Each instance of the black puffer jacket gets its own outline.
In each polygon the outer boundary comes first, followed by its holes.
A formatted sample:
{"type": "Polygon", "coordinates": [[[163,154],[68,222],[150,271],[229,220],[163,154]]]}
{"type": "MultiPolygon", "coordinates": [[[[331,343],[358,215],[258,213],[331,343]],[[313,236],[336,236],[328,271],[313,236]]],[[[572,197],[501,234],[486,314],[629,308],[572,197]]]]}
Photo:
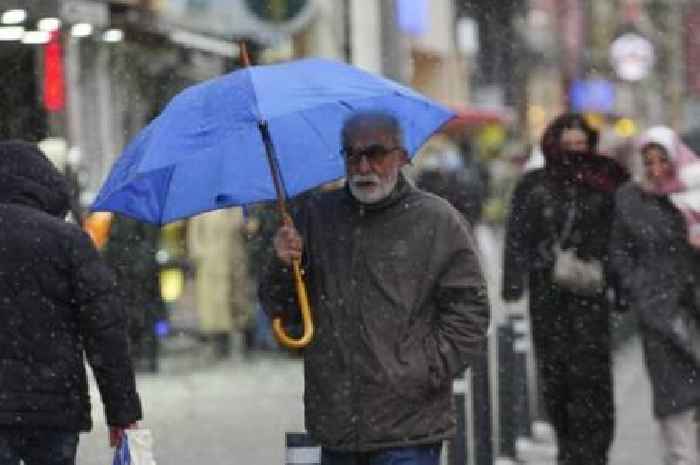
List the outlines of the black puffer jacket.
{"type": "Polygon", "coordinates": [[[115,296],[114,278],[99,257],[88,236],[77,227],[62,220],[70,204],[65,180],[34,145],[21,142],[0,142],[0,426],[51,428],[69,431],[90,430],[90,406],[84,361],[85,353],[97,379],[108,424],[124,426],[141,418],[141,408],[129,359],[124,310],[115,296]]]}

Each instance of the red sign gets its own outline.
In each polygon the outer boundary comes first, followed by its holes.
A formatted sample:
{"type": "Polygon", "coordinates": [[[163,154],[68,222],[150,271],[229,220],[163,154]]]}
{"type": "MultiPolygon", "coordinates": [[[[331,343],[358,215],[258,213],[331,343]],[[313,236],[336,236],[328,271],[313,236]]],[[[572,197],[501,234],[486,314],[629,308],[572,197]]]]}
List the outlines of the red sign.
{"type": "Polygon", "coordinates": [[[60,34],[57,30],[51,33],[51,39],[44,47],[44,76],[43,95],[44,105],[47,111],[52,112],[57,112],[62,110],[65,104],[64,75],[60,34]]]}

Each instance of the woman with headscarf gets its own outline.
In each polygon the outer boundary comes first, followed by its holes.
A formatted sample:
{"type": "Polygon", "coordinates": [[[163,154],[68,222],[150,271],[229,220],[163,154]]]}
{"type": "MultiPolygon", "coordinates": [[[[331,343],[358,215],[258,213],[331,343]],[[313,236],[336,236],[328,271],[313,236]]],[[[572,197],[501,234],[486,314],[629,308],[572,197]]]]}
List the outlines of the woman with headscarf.
{"type": "Polygon", "coordinates": [[[614,418],[611,371],[609,316],[611,305],[608,289],[611,285],[606,275],[607,249],[614,208],[614,192],[627,178],[624,169],[613,160],[596,154],[598,134],[580,114],[565,114],[554,120],[544,133],[541,144],[546,166],[524,174],[514,192],[507,226],[502,297],[507,301],[518,300],[529,288],[529,307],[533,341],[546,412],[555,432],[558,446],[558,463],[568,465],[602,465],[606,463],[614,428],[614,418]],[[590,268],[584,279],[564,279],[566,274],[554,273],[562,268],[563,256],[565,251],[569,260],[590,268]]]}
{"type": "Polygon", "coordinates": [[[700,293],[700,159],[678,137],[670,128],[658,126],[650,129],[641,136],[638,146],[644,166],[643,174],[639,179],[620,189],[617,195],[614,227],[610,250],[611,262],[620,279],[625,296],[637,314],[641,331],[647,370],[652,386],[654,415],[659,422],[666,465],[697,464],[695,411],[700,404],[700,334],[697,330],[700,317],[699,299],[700,293]]]}

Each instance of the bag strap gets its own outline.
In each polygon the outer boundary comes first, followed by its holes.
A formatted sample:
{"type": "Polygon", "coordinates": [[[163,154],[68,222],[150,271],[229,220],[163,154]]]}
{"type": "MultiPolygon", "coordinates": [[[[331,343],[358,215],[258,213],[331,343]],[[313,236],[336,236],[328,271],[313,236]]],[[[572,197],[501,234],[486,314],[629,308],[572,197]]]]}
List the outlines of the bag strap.
{"type": "Polygon", "coordinates": [[[567,219],[565,223],[560,236],[559,237],[559,243],[562,244],[567,240],[568,240],[571,234],[573,227],[574,220],[576,215],[575,209],[572,204],[568,210],[567,219]]]}

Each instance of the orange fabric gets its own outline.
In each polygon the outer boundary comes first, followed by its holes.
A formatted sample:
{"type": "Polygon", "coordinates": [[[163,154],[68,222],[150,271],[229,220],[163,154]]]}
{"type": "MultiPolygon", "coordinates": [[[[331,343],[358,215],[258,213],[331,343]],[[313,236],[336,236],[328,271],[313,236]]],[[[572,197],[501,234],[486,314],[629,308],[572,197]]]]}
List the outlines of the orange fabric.
{"type": "Polygon", "coordinates": [[[113,215],[112,213],[106,212],[96,212],[87,216],[83,224],[83,228],[92,239],[96,247],[100,249],[106,244],[109,237],[113,215]]]}

